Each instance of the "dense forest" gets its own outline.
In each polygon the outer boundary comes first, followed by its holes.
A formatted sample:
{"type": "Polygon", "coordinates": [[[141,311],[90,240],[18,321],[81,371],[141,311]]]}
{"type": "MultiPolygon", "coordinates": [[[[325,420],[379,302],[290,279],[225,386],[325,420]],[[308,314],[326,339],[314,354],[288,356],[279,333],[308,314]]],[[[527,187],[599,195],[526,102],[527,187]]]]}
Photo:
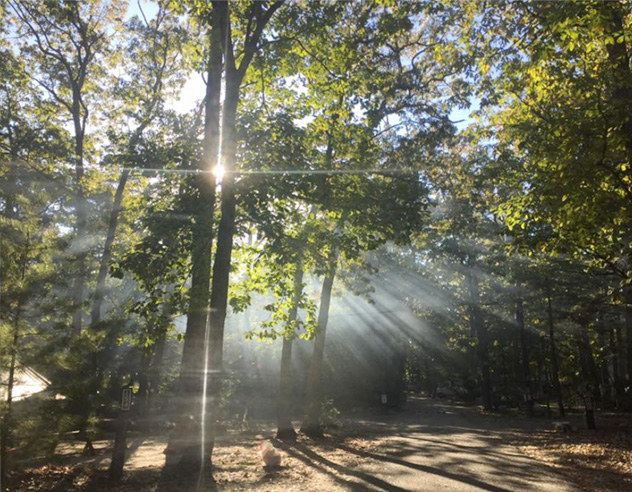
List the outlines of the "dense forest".
{"type": "Polygon", "coordinates": [[[130,424],[170,428],[166,462],[185,471],[211,465],[217,434],[257,419],[274,421],[278,439],[295,440],[298,432],[317,439],[341,414],[399,407],[411,391],[470,402],[490,411],[514,407],[527,416],[563,417],[569,408],[595,404],[600,411],[632,411],[632,12],[628,1],[529,2],[525,0],[344,1],[66,0],[4,0],[0,2],[0,230],[1,464],[5,486],[23,458],[53,454],[57,445],[73,435],[90,455],[94,439],[130,424]],[[46,383],[43,392],[28,398],[17,390],[24,373],[46,383]],[[134,395],[128,411],[123,392],[134,395]]]}

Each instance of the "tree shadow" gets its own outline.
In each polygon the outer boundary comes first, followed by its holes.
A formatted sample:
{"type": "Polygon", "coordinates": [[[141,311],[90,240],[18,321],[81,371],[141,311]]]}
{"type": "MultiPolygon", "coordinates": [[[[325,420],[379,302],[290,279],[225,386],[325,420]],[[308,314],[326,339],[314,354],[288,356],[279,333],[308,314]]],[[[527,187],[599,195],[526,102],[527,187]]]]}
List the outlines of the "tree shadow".
{"type": "MultiPolygon", "coordinates": [[[[113,448],[113,443],[94,456],[83,460],[83,463],[90,465],[96,469],[100,467],[103,462],[112,458],[113,448]]],[[[131,457],[146,440],[145,436],[138,436],[132,440],[131,444],[126,447],[125,458],[126,463],[131,457]]]]}
{"type": "Polygon", "coordinates": [[[427,473],[443,477],[469,485],[471,485],[490,492],[512,492],[517,489],[509,489],[492,485],[474,478],[449,472],[439,468],[430,466],[413,463],[397,458],[391,456],[387,456],[354,449],[348,446],[342,445],[338,445],[339,448],[347,452],[363,458],[367,458],[376,461],[387,462],[403,466],[427,473]]]}
{"type": "Polygon", "coordinates": [[[196,473],[186,473],[178,471],[172,466],[162,468],[155,492],[218,492],[219,488],[213,477],[212,471],[203,471],[196,473]]]}
{"type": "MultiPolygon", "coordinates": [[[[496,416],[480,415],[475,408],[420,399],[413,402],[406,411],[396,415],[372,415],[364,420],[352,422],[352,429],[346,429],[344,434],[321,444],[358,457],[362,469],[350,469],[319,455],[311,449],[299,444],[285,448],[291,454],[290,447],[298,454],[292,454],[308,465],[330,474],[332,470],[383,490],[405,490],[397,485],[386,482],[382,479],[388,472],[392,475],[418,473],[417,480],[432,484],[432,476],[490,492],[512,492],[516,490],[542,490],[566,483],[563,474],[521,453],[513,446],[519,437],[523,438],[535,428],[542,426],[542,422],[496,416]],[[380,441],[380,453],[357,448],[353,442],[352,437],[387,438],[380,441]],[[399,466],[385,468],[385,463],[399,466]]],[[[411,487],[405,481],[398,484],[411,487]]]]}
{"type": "Polygon", "coordinates": [[[412,491],[391,484],[379,478],[369,474],[352,470],[328,459],[316,453],[304,445],[296,443],[278,443],[281,448],[291,456],[301,461],[307,465],[331,477],[337,483],[355,491],[364,491],[371,490],[361,483],[346,480],[331,472],[328,468],[332,469],[341,474],[358,479],[379,489],[389,492],[412,492],[412,491]]]}

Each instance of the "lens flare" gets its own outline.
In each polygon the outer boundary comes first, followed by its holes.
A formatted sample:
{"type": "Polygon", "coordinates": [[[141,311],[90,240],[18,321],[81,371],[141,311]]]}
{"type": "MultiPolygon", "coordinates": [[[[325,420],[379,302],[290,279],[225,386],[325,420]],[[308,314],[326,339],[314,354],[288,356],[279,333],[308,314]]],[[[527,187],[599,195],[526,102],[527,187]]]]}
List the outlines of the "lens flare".
{"type": "Polygon", "coordinates": [[[224,168],[222,164],[217,164],[213,170],[213,173],[216,178],[217,183],[220,184],[224,175],[224,168]]]}

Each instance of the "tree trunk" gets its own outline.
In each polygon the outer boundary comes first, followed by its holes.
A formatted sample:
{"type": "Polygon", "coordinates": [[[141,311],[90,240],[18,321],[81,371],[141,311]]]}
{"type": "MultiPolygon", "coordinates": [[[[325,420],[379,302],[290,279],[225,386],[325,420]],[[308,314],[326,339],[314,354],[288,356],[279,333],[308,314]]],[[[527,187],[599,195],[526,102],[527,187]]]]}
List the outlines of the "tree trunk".
{"type": "Polygon", "coordinates": [[[544,354],[546,351],[546,341],[544,337],[540,337],[538,341],[538,345],[536,353],[537,356],[536,361],[536,371],[537,379],[534,386],[538,399],[541,395],[543,386],[543,381],[545,381],[544,372],[545,374],[544,363],[544,354]]]}
{"type": "Polygon", "coordinates": [[[19,336],[19,327],[21,312],[21,302],[18,301],[14,318],[13,334],[9,351],[10,357],[7,385],[7,390],[5,403],[6,407],[5,413],[2,419],[0,431],[0,480],[5,487],[9,481],[9,472],[10,466],[8,456],[8,449],[12,436],[12,394],[15,381],[15,371],[17,363],[17,347],[19,336]]]}
{"type": "Polygon", "coordinates": [[[550,356],[551,360],[551,373],[552,385],[557,397],[558,407],[559,413],[561,417],[565,416],[565,412],[563,402],[563,398],[559,375],[557,352],[554,334],[554,326],[550,284],[547,283],[547,307],[549,330],[550,356]]]}
{"type": "MultiPolygon", "coordinates": [[[[315,336],[314,347],[309,367],[305,402],[304,417],[301,428],[302,433],[314,438],[321,438],[323,433],[320,421],[322,401],[322,367],[324,356],[325,343],[332,289],[339,255],[339,251],[335,249],[331,252],[330,265],[330,270],[323,280],[317,325],[317,331],[315,336]]],[[[334,145],[333,133],[337,118],[333,116],[330,123],[330,127],[327,137],[327,145],[325,152],[324,169],[332,169],[334,145]]],[[[346,213],[344,213],[336,229],[340,231],[346,218],[346,213]]],[[[340,95],[339,104],[341,105],[344,97],[340,95]]]]}
{"type": "Polygon", "coordinates": [[[74,86],[72,90],[73,95],[72,114],[75,144],[74,148],[75,156],[75,177],[76,181],[75,212],[76,218],[75,227],[76,231],[75,246],[77,251],[74,256],[76,267],[74,282],[72,289],[73,304],[72,321],[72,327],[74,335],[79,335],[82,329],[84,292],[87,273],[87,217],[88,204],[84,192],[83,182],[84,176],[84,142],[85,128],[80,104],[81,98],[81,88],[74,86]]]}
{"type": "Polygon", "coordinates": [[[312,356],[310,362],[308,375],[305,410],[305,414],[301,429],[301,431],[310,437],[315,438],[321,438],[323,434],[320,420],[322,403],[322,370],[329,313],[333,284],[336,272],[337,252],[331,262],[332,266],[329,273],[324,277],[321,293],[321,299],[317,322],[317,329],[312,356]]]}
{"type": "MultiPolygon", "coordinates": [[[[630,55],[627,42],[623,36],[625,32],[624,24],[628,12],[621,2],[615,1],[603,1],[601,5],[602,19],[604,34],[609,34],[614,38],[614,42],[607,45],[608,56],[612,66],[611,75],[614,89],[611,96],[613,108],[616,112],[618,120],[613,126],[619,130],[620,136],[625,145],[627,157],[628,169],[625,174],[628,179],[632,178],[632,72],[630,64],[630,55]]],[[[628,386],[632,381],[632,289],[626,287],[625,291],[626,313],[626,348],[625,353],[627,361],[626,368],[628,386]]],[[[620,372],[619,377],[624,379],[624,374],[620,372]]],[[[619,357],[624,353],[620,350],[619,357]]]]}
{"type": "Polygon", "coordinates": [[[630,65],[630,54],[627,47],[626,40],[621,37],[625,34],[624,24],[627,13],[624,9],[622,3],[617,1],[602,1],[601,5],[602,23],[604,34],[612,36],[615,41],[606,45],[612,69],[610,73],[614,89],[611,97],[614,109],[617,113],[620,125],[615,124],[619,129],[621,136],[626,147],[628,163],[632,163],[632,73],[630,65]]]}
{"type": "MultiPolygon", "coordinates": [[[[17,364],[17,357],[20,326],[20,321],[22,316],[23,298],[21,292],[18,297],[13,320],[13,330],[9,352],[10,356],[7,386],[6,401],[5,399],[6,410],[4,415],[0,424],[0,480],[5,487],[9,480],[9,468],[8,447],[12,437],[12,407],[13,389],[15,382],[15,372],[17,364]]],[[[26,271],[28,258],[30,247],[30,239],[28,233],[20,260],[20,280],[22,284],[26,277],[26,271]]],[[[17,216],[10,209],[7,214],[17,216]]]]}
{"type": "MultiPolygon", "coordinates": [[[[107,270],[110,262],[112,245],[114,241],[116,229],[120,212],[122,209],[122,200],[126,183],[129,175],[129,169],[124,169],[121,174],[115,195],[102,255],[100,261],[91,312],[90,329],[95,329],[101,321],[102,307],[105,294],[105,283],[107,275],[107,270]]],[[[107,362],[99,360],[102,356],[103,349],[95,351],[92,355],[92,366],[90,369],[94,378],[95,384],[93,391],[97,392],[101,382],[102,375],[99,371],[99,365],[107,365],[107,362]]],[[[110,344],[104,349],[107,352],[108,347],[112,345],[110,344]]]]}
{"type": "MultiPolygon", "coordinates": [[[[109,219],[108,228],[99,267],[95,291],[91,313],[91,325],[94,326],[100,322],[102,314],[101,309],[105,292],[105,284],[108,266],[111,258],[113,244],[120,214],[123,209],[122,204],[125,189],[130,173],[129,168],[124,168],[121,173],[115,194],[112,208],[109,219]]],[[[157,74],[151,90],[152,97],[147,103],[145,107],[145,114],[143,119],[130,137],[127,147],[130,154],[133,154],[137,152],[136,148],[145,130],[150,124],[153,119],[155,109],[161,97],[161,90],[163,86],[164,64],[163,69],[159,70],[157,74]]]]}
{"type": "Polygon", "coordinates": [[[534,412],[534,404],[532,390],[532,383],[530,373],[529,348],[528,344],[527,333],[525,325],[523,299],[520,291],[521,287],[519,281],[516,286],[519,292],[516,302],[516,320],[519,331],[521,354],[522,374],[525,393],[525,405],[527,415],[531,417],[534,412]]]}
{"type": "Polygon", "coordinates": [[[124,192],[129,175],[129,169],[124,169],[121,174],[115,194],[102,255],[100,261],[92,307],[91,312],[91,327],[95,327],[101,320],[102,312],[102,306],[105,294],[105,284],[112,251],[111,251],[114,240],[119,217],[123,208],[122,203],[124,192]]]}
{"type": "Polygon", "coordinates": [[[138,392],[135,397],[135,412],[136,416],[143,420],[146,416],[148,407],[150,375],[149,374],[154,354],[150,347],[144,347],[142,350],[140,370],[138,374],[138,380],[139,385],[138,392]]]}
{"type": "Polygon", "coordinates": [[[210,310],[208,348],[208,393],[209,405],[206,410],[206,439],[208,444],[205,456],[211,459],[214,446],[216,414],[223,382],[223,344],[225,324],[227,312],[236,214],[235,176],[232,168],[236,152],[235,129],[236,114],[239,97],[239,86],[229,85],[234,80],[226,78],[227,87],[222,120],[222,144],[221,163],[224,168],[224,174],[221,185],[221,212],[213,270],[210,310]]]}
{"type": "Polygon", "coordinates": [[[292,424],[292,346],[295,335],[297,315],[303,288],[303,271],[301,261],[297,262],[294,277],[294,287],[292,301],[288,318],[288,325],[283,338],[283,342],[281,362],[277,428],[276,439],[296,441],[297,435],[292,424]]]}
{"type": "Polygon", "coordinates": [[[625,395],[624,372],[623,365],[621,356],[623,344],[621,327],[619,323],[617,323],[611,333],[611,338],[610,342],[613,360],[613,374],[617,407],[619,407],[623,401],[625,395]]]}
{"type": "MultiPolygon", "coordinates": [[[[222,383],[223,371],[223,339],[228,300],[229,280],[235,224],[236,202],[234,184],[235,180],[234,167],[237,145],[235,127],[241,84],[256,51],[263,30],[272,15],[283,2],[276,2],[263,11],[263,3],[254,3],[249,12],[252,30],[244,47],[238,68],[235,64],[234,51],[232,39],[229,2],[213,1],[213,32],[218,31],[219,40],[215,43],[211,42],[211,51],[217,45],[221,45],[225,63],[225,95],[223,105],[221,124],[221,163],[224,168],[221,191],[221,216],[218,232],[211,291],[209,326],[202,358],[208,362],[208,384],[204,384],[204,401],[209,401],[208,406],[204,406],[202,418],[204,422],[202,455],[205,463],[211,463],[214,440],[215,411],[217,407],[222,383]]],[[[217,88],[218,104],[220,84],[217,88]]]]}
{"type": "MultiPolygon", "coordinates": [[[[74,281],[72,288],[72,333],[77,336],[81,333],[83,324],[83,312],[84,294],[87,271],[86,261],[87,257],[87,201],[83,195],[82,189],[78,189],[75,200],[76,220],[75,228],[76,230],[76,246],[78,249],[74,256],[74,261],[76,265],[76,269],[74,281]]],[[[81,174],[78,171],[77,175],[81,174]]]]}
{"type": "Polygon", "coordinates": [[[109,479],[114,483],[119,482],[123,474],[124,465],[126,460],[127,440],[128,412],[126,411],[119,410],[119,415],[116,424],[114,444],[113,449],[109,472],[109,479]]]}
{"type": "Polygon", "coordinates": [[[625,291],[625,300],[626,304],[625,313],[625,352],[627,376],[627,385],[632,387],[632,288],[627,287],[625,291]]]}
{"type": "Polygon", "coordinates": [[[221,212],[213,270],[207,356],[209,364],[208,400],[209,404],[206,410],[206,445],[205,455],[210,463],[214,446],[215,430],[215,414],[219,401],[223,380],[223,344],[225,323],[227,312],[229,287],[236,214],[235,175],[235,160],[237,149],[236,120],[239,101],[241,84],[256,51],[258,43],[264,27],[281,3],[272,4],[264,14],[261,3],[255,3],[250,13],[254,29],[244,49],[238,68],[235,64],[228,2],[213,2],[214,11],[221,9],[224,13],[222,24],[222,37],[226,40],[225,53],[225,94],[222,115],[221,163],[224,169],[221,186],[221,212]]]}
{"type": "Polygon", "coordinates": [[[479,301],[479,287],[478,278],[469,271],[467,275],[470,299],[469,307],[471,328],[476,335],[477,339],[477,346],[476,351],[481,373],[481,386],[483,405],[486,410],[493,410],[491,381],[488,348],[488,336],[487,329],[479,301]]]}
{"type": "Polygon", "coordinates": [[[599,313],[598,336],[598,341],[601,355],[599,359],[599,370],[601,383],[600,386],[602,389],[602,401],[605,407],[610,407],[612,400],[612,386],[609,373],[607,353],[608,353],[609,349],[606,339],[606,327],[603,313],[599,313]]]}
{"type": "Polygon", "coordinates": [[[148,397],[148,409],[151,413],[154,409],[156,398],[162,379],[164,372],[164,354],[166,345],[167,327],[170,317],[169,311],[166,304],[163,310],[163,323],[156,342],[149,377],[149,381],[150,389],[148,397]]]}
{"type": "Polygon", "coordinates": [[[219,148],[220,124],[220,95],[223,63],[224,39],[221,34],[222,24],[225,20],[226,8],[214,6],[209,40],[210,44],[207,72],[207,84],[205,104],[205,120],[202,157],[198,163],[198,173],[194,178],[194,183],[199,192],[199,206],[194,212],[194,224],[192,230],[191,257],[192,275],[187,316],[187,322],[178,389],[178,404],[179,422],[171,436],[167,450],[167,465],[171,465],[179,457],[179,464],[183,470],[201,469],[204,452],[201,429],[206,332],[208,314],[216,180],[212,172],[216,166],[219,148]]]}
{"type": "Polygon", "coordinates": [[[597,401],[601,401],[601,392],[599,372],[598,372],[590,342],[588,331],[588,319],[580,319],[578,338],[578,347],[580,355],[580,362],[584,381],[589,382],[592,387],[591,390],[592,395],[597,401]]]}

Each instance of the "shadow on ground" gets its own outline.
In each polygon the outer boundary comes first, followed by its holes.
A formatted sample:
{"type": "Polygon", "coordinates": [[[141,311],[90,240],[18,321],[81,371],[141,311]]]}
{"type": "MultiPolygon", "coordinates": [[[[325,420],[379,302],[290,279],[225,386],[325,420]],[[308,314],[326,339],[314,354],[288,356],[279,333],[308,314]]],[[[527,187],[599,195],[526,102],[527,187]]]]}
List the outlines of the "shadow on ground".
{"type": "MultiPolygon", "coordinates": [[[[59,485],[46,488],[29,488],[27,484],[18,491],[53,492],[123,491],[142,492],[231,492],[239,490],[263,490],[271,492],[309,491],[458,492],[484,491],[491,492],[535,491],[564,492],[575,490],[591,490],[590,484],[580,483],[577,464],[570,465],[560,471],[525,455],[516,444],[530,440],[533,432],[549,428],[551,422],[541,419],[512,418],[496,415],[480,414],[476,408],[421,398],[412,398],[401,413],[387,414],[347,422],[343,430],[316,442],[302,437],[295,443],[274,442],[285,454],[283,467],[266,471],[256,450],[258,440],[256,436],[235,435],[218,445],[214,454],[213,475],[178,474],[172,469],[163,468],[165,439],[134,440],[130,448],[123,481],[112,485],[103,470],[86,473],[68,473],[59,481],[59,485]]],[[[93,459],[92,466],[106,463],[107,454],[93,459]]],[[[620,483],[632,478],[624,474],[619,474],[620,483]]],[[[625,490],[614,488],[601,488],[597,490],[625,490]]]]}

